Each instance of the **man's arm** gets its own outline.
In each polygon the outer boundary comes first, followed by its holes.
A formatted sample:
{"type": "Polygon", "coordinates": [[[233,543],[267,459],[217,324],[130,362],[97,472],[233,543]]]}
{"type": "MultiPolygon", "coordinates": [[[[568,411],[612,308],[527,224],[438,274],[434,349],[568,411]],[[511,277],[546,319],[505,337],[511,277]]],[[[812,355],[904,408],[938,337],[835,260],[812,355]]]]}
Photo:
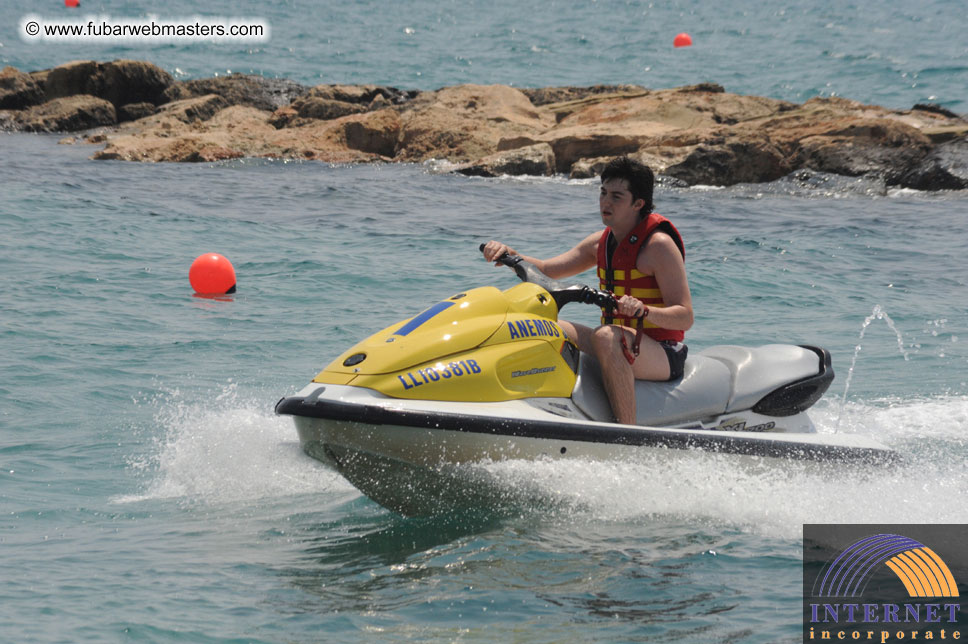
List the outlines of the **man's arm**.
{"type": "MultiPolygon", "coordinates": [[[[676,244],[668,234],[660,231],[652,235],[637,259],[637,269],[645,274],[654,275],[660,289],[665,307],[650,307],[647,319],[658,327],[675,330],[688,330],[693,325],[694,317],[690,293],[683,258],[676,244]]],[[[632,314],[636,314],[643,308],[640,304],[632,314]]]]}
{"type": "Polygon", "coordinates": [[[601,232],[591,234],[570,250],[555,257],[543,260],[521,254],[501,242],[491,241],[486,244],[484,250],[484,256],[487,261],[495,261],[505,252],[512,254],[519,255],[525,260],[533,264],[544,273],[553,279],[560,279],[578,274],[597,264],[597,245],[601,232]]]}

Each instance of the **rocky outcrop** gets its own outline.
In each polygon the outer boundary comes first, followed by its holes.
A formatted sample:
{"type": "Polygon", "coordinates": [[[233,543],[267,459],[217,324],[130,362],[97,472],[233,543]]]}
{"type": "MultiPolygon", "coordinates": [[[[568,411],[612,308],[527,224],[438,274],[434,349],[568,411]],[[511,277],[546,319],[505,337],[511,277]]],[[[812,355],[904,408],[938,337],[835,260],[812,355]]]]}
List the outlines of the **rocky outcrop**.
{"type": "Polygon", "coordinates": [[[528,97],[532,104],[539,107],[544,105],[573,103],[597,95],[614,95],[618,94],[633,95],[639,95],[649,92],[646,88],[635,85],[596,85],[585,87],[578,87],[572,86],[566,87],[522,88],[521,91],[528,97]]]}
{"type": "Polygon", "coordinates": [[[920,190],[957,190],[968,189],[968,138],[962,138],[941,144],[924,157],[921,161],[900,178],[899,184],[920,190]]]}
{"type": "Polygon", "coordinates": [[[400,90],[396,88],[373,85],[337,85],[320,85],[310,88],[307,93],[307,97],[323,99],[364,106],[377,106],[382,107],[390,105],[402,105],[417,96],[420,92],[400,90]]]}
{"type": "Polygon", "coordinates": [[[921,189],[963,189],[968,187],[968,120],[936,105],[918,105],[910,110],[891,110],[839,98],[815,98],[799,104],[769,98],[732,94],[713,82],[659,91],[633,85],[520,89],[498,85],[465,85],[421,92],[374,85],[323,85],[308,87],[286,80],[239,74],[177,83],[151,63],[75,61],[49,70],[26,73],[7,67],[0,75],[0,128],[53,131],[115,126],[96,139],[106,147],[94,157],[146,161],[207,161],[245,156],[288,157],[343,162],[447,160],[460,173],[479,176],[564,173],[574,177],[594,177],[609,158],[626,153],[647,162],[666,183],[726,185],[777,180],[784,177],[855,177],[866,186],[900,185],[921,189]]]}
{"type": "Polygon", "coordinates": [[[166,89],[164,100],[168,102],[215,94],[223,98],[228,105],[241,105],[269,111],[287,105],[307,92],[307,87],[286,79],[277,79],[236,73],[225,76],[174,83],[166,89]]]}
{"type": "Polygon", "coordinates": [[[169,74],[153,64],[141,61],[119,60],[111,62],[77,61],[58,66],[48,71],[42,76],[46,100],[83,94],[90,95],[107,100],[117,108],[126,104],[146,102],[156,105],[166,102],[165,93],[174,80],[169,74]]]}
{"type": "MultiPolygon", "coordinates": [[[[424,161],[432,159],[444,159],[456,162],[465,162],[482,158],[501,150],[500,143],[508,138],[523,141],[533,134],[554,126],[552,114],[535,107],[521,91],[505,86],[462,85],[422,94],[413,100],[402,114],[402,125],[396,158],[405,161],[424,161]]],[[[539,142],[528,140],[517,147],[523,147],[539,142]]]]}
{"type": "Polygon", "coordinates": [[[17,130],[21,130],[23,129],[17,120],[19,113],[7,110],[0,110],[0,132],[4,132],[17,130]]]}
{"type": "MultiPolygon", "coordinates": [[[[399,117],[394,111],[380,111],[329,121],[319,121],[300,127],[278,129],[270,125],[267,112],[242,105],[224,107],[208,118],[196,118],[189,123],[184,123],[184,109],[163,109],[157,114],[138,122],[125,124],[110,136],[106,147],[94,155],[94,159],[116,159],[134,161],[198,161],[213,160],[213,155],[223,158],[234,158],[243,156],[309,159],[335,163],[352,163],[388,160],[381,152],[393,152],[399,127],[399,117]]],[[[225,99],[214,96],[175,102],[183,106],[194,105],[197,101],[225,99]]]]}
{"type": "Polygon", "coordinates": [[[140,102],[136,103],[131,103],[120,106],[117,111],[119,121],[132,121],[147,117],[157,113],[158,108],[150,102],[140,102]]]}
{"type": "Polygon", "coordinates": [[[293,102],[291,106],[295,111],[297,116],[304,119],[312,119],[329,120],[366,111],[364,107],[360,105],[337,100],[315,97],[304,97],[293,102]]]}
{"type": "Polygon", "coordinates": [[[880,175],[889,183],[895,183],[903,172],[924,157],[931,147],[931,142],[922,130],[935,124],[937,119],[948,120],[943,116],[920,111],[895,112],[840,98],[815,98],[776,117],[756,120],[751,124],[783,151],[791,169],[802,168],[849,176],[880,175]]]}
{"type": "MultiPolygon", "coordinates": [[[[683,163],[701,162],[714,156],[736,156],[736,150],[716,150],[729,139],[727,125],[746,119],[773,116],[791,108],[791,104],[776,100],[727,94],[719,86],[707,85],[655,91],[619,89],[613,93],[601,92],[579,99],[545,106],[555,117],[556,125],[540,134],[501,141],[500,150],[543,142],[548,143],[554,151],[557,171],[582,176],[587,165],[583,160],[626,154],[645,156],[658,173],[683,163]]],[[[709,172],[695,168],[682,174],[696,176],[696,182],[704,183],[709,172]]],[[[731,143],[730,148],[743,148],[736,145],[731,143]]]]}
{"type": "Polygon", "coordinates": [[[117,123],[117,115],[114,107],[109,101],[88,95],[79,95],[55,99],[23,111],[15,118],[19,129],[32,132],[64,132],[85,130],[101,126],[109,126],[117,123]]]}
{"type": "Polygon", "coordinates": [[[155,123],[164,122],[166,118],[171,118],[186,124],[192,124],[196,122],[209,120],[222,110],[230,106],[229,102],[221,96],[214,94],[210,94],[198,97],[183,99],[166,104],[156,112],[156,118],[145,117],[139,126],[149,127],[155,123]]]}
{"type": "Polygon", "coordinates": [[[33,77],[9,66],[0,71],[0,110],[20,110],[43,102],[45,97],[43,89],[33,77]]]}
{"type": "Polygon", "coordinates": [[[342,119],[338,125],[338,137],[350,149],[364,153],[376,155],[384,159],[391,159],[396,153],[402,125],[401,117],[396,111],[389,109],[383,109],[368,114],[342,119]]]}
{"type": "Polygon", "coordinates": [[[165,102],[164,94],[172,82],[171,75],[153,64],[141,61],[119,60],[106,63],[91,61],[73,61],[48,70],[26,74],[11,67],[5,68],[0,75],[0,108],[20,111],[6,119],[7,128],[39,132],[62,131],[75,131],[116,124],[119,120],[135,120],[148,114],[156,106],[165,102]]]}
{"type": "Polygon", "coordinates": [[[555,158],[551,146],[546,143],[539,143],[534,145],[519,148],[505,152],[499,152],[485,157],[477,161],[464,164],[456,168],[457,172],[469,176],[495,177],[505,175],[515,175],[549,176],[555,173],[555,158]]]}
{"type": "Polygon", "coordinates": [[[781,150],[769,140],[761,136],[739,137],[721,143],[701,144],[697,146],[681,161],[665,168],[664,173],[682,181],[688,185],[704,184],[725,185],[771,181],[781,178],[790,172],[791,166],[781,150]]]}

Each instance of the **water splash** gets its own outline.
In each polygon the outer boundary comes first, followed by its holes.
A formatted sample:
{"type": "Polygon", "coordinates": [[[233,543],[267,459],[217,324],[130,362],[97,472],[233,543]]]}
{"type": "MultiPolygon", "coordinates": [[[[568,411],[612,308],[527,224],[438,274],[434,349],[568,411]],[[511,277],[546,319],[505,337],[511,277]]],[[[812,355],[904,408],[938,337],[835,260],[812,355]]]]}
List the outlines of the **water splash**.
{"type": "MultiPolygon", "coordinates": [[[[800,539],[803,523],[920,523],[963,522],[968,519],[968,506],[951,501],[968,493],[968,439],[968,396],[951,396],[921,400],[851,401],[845,419],[850,433],[874,435],[904,456],[901,464],[874,468],[854,468],[831,463],[790,462],[782,464],[754,463],[718,453],[631,453],[627,460],[598,461],[566,460],[530,461],[499,461],[479,466],[521,498],[532,499],[521,513],[550,514],[570,523],[583,516],[601,522],[660,522],[667,519],[706,527],[725,526],[754,534],[785,539],[800,539]],[[890,502],[873,503],[871,499],[884,499],[890,502]]],[[[819,430],[829,432],[838,411],[836,401],[814,410],[819,430]]]]}
{"type": "Polygon", "coordinates": [[[147,480],[142,489],[112,499],[118,504],[157,499],[172,499],[185,504],[212,504],[301,494],[351,490],[350,486],[332,471],[302,454],[290,420],[274,415],[265,400],[242,393],[233,382],[209,394],[203,400],[186,400],[183,394],[177,391],[161,395],[146,403],[155,408],[155,431],[159,432],[148,453],[131,459],[129,466],[133,472],[147,480]]]}
{"type": "Polygon", "coordinates": [[[844,391],[841,404],[841,412],[837,422],[837,428],[839,429],[847,399],[847,395],[860,351],[862,350],[862,341],[868,327],[876,320],[884,320],[890,329],[893,330],[896,336],[899,350],[905,361],[911,360],[909,354],[905,349],[902,335],[893,321],[880,304],[875,304],[870,315],[866,317],[862,324],[860,332],[851,363],[847,374],[844,391]]]}

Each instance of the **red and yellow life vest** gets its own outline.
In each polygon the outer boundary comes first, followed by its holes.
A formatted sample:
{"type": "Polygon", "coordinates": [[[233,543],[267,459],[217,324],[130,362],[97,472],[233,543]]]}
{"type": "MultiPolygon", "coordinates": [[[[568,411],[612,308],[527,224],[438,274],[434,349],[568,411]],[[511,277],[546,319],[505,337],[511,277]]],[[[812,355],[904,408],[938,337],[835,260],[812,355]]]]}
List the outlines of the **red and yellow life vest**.
{"type": "MultiPolygon", "coordinates": [[[[658,284],[654,276],[647,276],[636,269],[636,261],[642,247],[656,230],[662,230],[672,237],[684,258],[685,256],[684,245],[680,234],[670,221],[657,213],[651,213],[634,228],[625,239],[620,240],[611,258],[608,257],[608,240],[611,233],[610,227],[604,230],[598,244],[597,259],[600,288],[611,292],[618,296],[631,295],[650,307],[661,308],[665,306],[658,284]]],[[[665,340],[681,341],[685,338],[682,330],[663,329],[649,322],[647,318],[642,320],[646,335],[658,341],[665,340]]],[[[617,324],[635,328],[636,320],[611,313],[603,310],[602,324],[617,324]]]]}

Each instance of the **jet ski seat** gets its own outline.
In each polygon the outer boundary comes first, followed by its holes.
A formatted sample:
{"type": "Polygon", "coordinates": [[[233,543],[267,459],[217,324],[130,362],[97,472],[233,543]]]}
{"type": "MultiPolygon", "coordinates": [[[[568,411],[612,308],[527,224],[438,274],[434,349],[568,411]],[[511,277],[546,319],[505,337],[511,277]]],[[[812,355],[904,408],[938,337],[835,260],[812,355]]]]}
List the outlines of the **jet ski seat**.
{"type": "MultiPolygon", "coordinates": [[[[819,355],[811,349],[794,345],[768,345],[754,348],[730,345],[718,345],[689,356],[686,361],[683,377],[677,381],[665,382],[636,381],[637,425],[674,426],[678,424],[692,424],[699,420],[710,420],[723,414],[750,409],[770,393],[786,384],[815,376],[822,370],[819,355]]],[[[602,422],[614,422],[611,407],[604,389],[597,360],[584,352],[580,357],[577,381],[572,398],[577,407],[594,420],[602,422]]]]}
{"type": "MultiPolygon", "coordinates": [[[[668,382],[636,381],[637,424],[669,426],[690,421],[718,416],[724,412],[730,399],[731,387],[730,370],[721,361],[701,355],[687,357],[683,378],[668,382]]],[[[614,422],[614,417],[602,382],[599,364],[594,356],[582,353],[580,358],[577,383],[572,396],[574,403],[594,420],[602,422],[614,422]]]]}
{"type": "Polygon", "coordinates": [[[815,351],[802,346],[783,344],[775,344],[758,347],[749,347],[730,345],[717,345],[702,351],[700,355],[718,360],[730,370],[732,386],[726,412],[730,413],[752,408],[767,395],[785,384],[802,380],[815,376],[822,371],[820,357],[815,351]]]}

